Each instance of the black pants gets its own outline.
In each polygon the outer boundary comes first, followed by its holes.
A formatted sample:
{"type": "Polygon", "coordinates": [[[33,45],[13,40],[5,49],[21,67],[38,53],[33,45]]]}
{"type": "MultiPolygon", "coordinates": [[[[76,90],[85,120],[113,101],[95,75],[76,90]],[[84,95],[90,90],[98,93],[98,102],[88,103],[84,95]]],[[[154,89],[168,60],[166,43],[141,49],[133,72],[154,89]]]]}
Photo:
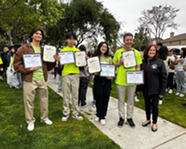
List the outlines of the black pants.
{"type": "Polygon", "coordinates": [[[160,100],[159,95],[149,95],[145,93],[143,93],[145,101],[145,105],[146,119],[149,120],[150,120],[151,110],[152,108],[152,114],[153,124],[156,124],[157,122],[158,114],[158,110],[159,98],[160,100]]]}
{"type": "Polygon", "coordinates": [[[170,89],[173,89],[173,82],[174,72],[169,72],[167,80],[167,88],[170,87],[170,89]]]}
{"type": "Polygon", "coordinates": [[[94,95],[96,102],[96,113],[97,117],[99,117],[101,119],[105,119],[105,117],[107,113],[108,104],[110,96],[111,86],[111,80],[110,80],[105,77],[103,77],[95,76],[94,81],[94,95]]]}
{"type": "Polygon", "coordinates": [[[79,90],[79,96],[78,103],[82,105],[81,106],[85,105],[86,103],[86,96],[88,85],[88,79],[84,77],[80,77],[79,90]]]}

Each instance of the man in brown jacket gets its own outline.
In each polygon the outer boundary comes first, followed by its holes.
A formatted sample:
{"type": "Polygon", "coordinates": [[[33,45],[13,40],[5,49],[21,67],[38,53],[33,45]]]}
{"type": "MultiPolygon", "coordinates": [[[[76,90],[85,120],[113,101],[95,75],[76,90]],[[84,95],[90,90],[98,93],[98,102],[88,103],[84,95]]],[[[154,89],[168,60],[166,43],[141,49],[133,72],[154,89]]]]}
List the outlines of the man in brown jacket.
{"type": "MultiPolygon", "coordinates": [[[[25,110],[25,115],[26,121],[28,125],[27,129],[30,131],[34,130],[34,125],[35,119],[33,115],[34,107],[35,92],[37,92],[37,96],[39,101],[40,109],[40,121],[51,126],[52,122],[48,117],[48,89],[46,81],[47,81],[47,71],[51,70],[55,65],[55,63],[50,63],[42,62],[42,67],[34,67],[25,69],[23,59],[23,54],[29,54],[40,53],[42,58],[43,53],[43,49],[40,47],[40,43],[44,35],[43,30],[39,28],[34,28],[31,32],[30,37],[31,43],[26,44],[20,47],[16,53],[15,56],[14,63],[14,67],[15,71],[20,72],[22,77],[23,83],[24,100],[25,110]]],[[[58,56],[54,55],[55,60],[58,60],[58,56]]]]}

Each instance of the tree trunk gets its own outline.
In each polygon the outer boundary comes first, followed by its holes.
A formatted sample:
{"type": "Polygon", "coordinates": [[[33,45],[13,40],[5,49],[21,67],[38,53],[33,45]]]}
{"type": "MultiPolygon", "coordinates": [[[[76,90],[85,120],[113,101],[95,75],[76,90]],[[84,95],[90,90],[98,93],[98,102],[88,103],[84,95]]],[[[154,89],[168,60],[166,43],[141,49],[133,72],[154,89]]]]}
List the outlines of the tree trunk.
{"type": "Polygon", "coordinates": [[[10,47],[11,46],[13,46],[13,39],[11,33],[12,29],[10,28],[8,28],[7,34],[9,38],[10,47]]]}

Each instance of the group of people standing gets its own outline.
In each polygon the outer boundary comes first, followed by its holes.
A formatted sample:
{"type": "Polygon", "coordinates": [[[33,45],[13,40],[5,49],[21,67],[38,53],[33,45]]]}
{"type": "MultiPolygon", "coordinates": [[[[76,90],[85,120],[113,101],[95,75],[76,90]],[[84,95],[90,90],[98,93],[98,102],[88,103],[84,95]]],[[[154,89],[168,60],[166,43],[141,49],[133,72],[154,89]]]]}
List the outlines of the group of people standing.
{"type": "Polygon", "coordinates": [[[0,53],[0,73],[1,81],[4,81],[6,77],[7,79],[7,83],[10,87],[11,88],[21,88],[22,86],[21,74],[20,73],[15,71],[13,66],[13,62],[14,60],[15,54],[19,46],[11,46],[10,49],[10,51],[8,47],[4,47],[3,52],[4,53],[0,53]]]}
{"type": "MultiPolygon", "coordinates": [[[[135,124],[133,120],[134,97],[136,89],[136,84],[126,84],[126,71],[135,71],[144,70],[144,84],[141,86],[145,100],[146,120],[142,124],[143,127],[147,126],[151,123],[150,114],[152,109],[153,124],[151,128],[153,132],[157,131],[158,104],[159,100],[163,98],[167,84],[167,74],[164,62],[162,59],[157,58],[157,48],[152,45],[148,46],[144,51],[144,58],[142,62],[141,53],[132,47],[133,41],[133,35],[130,33],[126,33],[123,38],[124,44],[123,48],[117,50],[113,58],[109,54],[109,45],[105,42],[100,42],[94,55],[98,56],[101,64],[111,64],[115,65],[117,69],[116,82],[118,97],[118,110],[119,116],[118,127],[122,127],[124,125],[125,117],[130,127],[135,127],[135,124]],[[133,50],[135,54],[136,62],[137,66],[129,68],[124,68],[123,64],[125,60],[122,57],[122,52],[128,51],[133,50]],[[127,96],[127,111],[125,115],[125,96],[127,96]]],[[[30,43],[21,46],[15,55],[14,62],[13,62],[15,71],[21,73],[23,83],[25,114],[25,118],[28,125],[27,129],[30,131],[34,130],[34,124],[35,120],[33,110],[34,112],[34,104],[35,92],[37,92],[40,108],[40,120],[44,123],[50,125],[53,123],[48,117],[48,90],[46,82],[47,80],[47,71],[55,67],[60,60],[60,56],[54,54],[55,63],[42,62],[42,67],[24,68],[23,54],[28,54],[41,53],[42,57],[43,50],[41,47],[40,43],[44,36],[43,30],[39,28],[35,28],[31,31],[30,38],[30,43]]],[[[88,83],[87,76],[87,67],[83,68],[79,68],[75,66],[75,62],[70,64],[64,64],[61,72],[62,78],[63,108],[61,121],[67,121],[70,116],[70,111],[72,112],[72,117],[79,120],[83,120],[83,117],[79,115],[78,103],[82,106],[86,105],[86,91],[88,83]],[[69,100],[72,99],[72,105],[70,110],[69,105],[69,100]],[[80,85],[84,86],[82,89],[80,85]]],[[[94,98],[96,101],[96,112],[95,121],[100,121],[101,125],[106,125],[106,118],[111,89],[111,81],[112,77],[109,76],[105,77],[100,76],[100,73],[96,73],[94,79],[94,98]]],[[[74,33],[67,33],[66,38],[67,46],[59,52],[75,51],[85,50],[85,47],[80,47],[78,50],[75,46],[76,36],[74,33]]]]}

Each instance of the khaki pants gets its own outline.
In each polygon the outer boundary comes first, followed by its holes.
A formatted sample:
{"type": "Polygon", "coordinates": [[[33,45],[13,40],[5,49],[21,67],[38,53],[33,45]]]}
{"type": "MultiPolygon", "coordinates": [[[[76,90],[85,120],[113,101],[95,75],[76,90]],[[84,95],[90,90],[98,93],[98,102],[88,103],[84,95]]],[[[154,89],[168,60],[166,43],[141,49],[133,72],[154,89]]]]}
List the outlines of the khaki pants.
{"type": "Polygon", "coordinates": [[[127,118],[132,118],[133,116],[134,99],[135,89],[136,89],[136,85],[132,86],[129,86],[117,85],[118,99],[118,103],[119,117],[123,118],[124,120],[125,116],[125,101],[124,103],[125,98],[125,94],[127,91],[127,118]]]}
{"type": "Polygon", "coordinates": [[[70,94],[72,94],[72,113],[73,115],[77,115],[79,114],[78,103],[78,99],[79,83],[79,76],[78,74],[74,74],[72,75],[68,75],[62,76],[62,84],[63,100],[63,114],[65,115],[69,115],[70,112],[69,107],[70,94]]]}
{"type": "Polygon", "coordinates": [[[43,80],[36,80],[38,81],[26,82],[24,80],[23,84],[24,98],[25,112],[25,116],[27,124],[30,124],[35,122],[35,119],[33,115],[34,113],[34,108],[35,92],[37,92],[37,96],[39,101],[40,109],[40,119],[44,121],[46,121],[48,118],[48,88],[46,82],[43,80]]]}

